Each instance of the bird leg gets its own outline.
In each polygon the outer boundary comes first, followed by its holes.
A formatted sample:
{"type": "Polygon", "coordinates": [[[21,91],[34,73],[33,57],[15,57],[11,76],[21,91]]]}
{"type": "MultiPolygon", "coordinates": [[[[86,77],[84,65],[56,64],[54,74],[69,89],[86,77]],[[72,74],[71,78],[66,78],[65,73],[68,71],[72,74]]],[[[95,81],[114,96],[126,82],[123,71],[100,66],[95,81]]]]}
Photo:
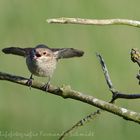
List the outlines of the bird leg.
{"type": "Polygon", "coordinates": [[[48,78],[48,82],[42,87],[46,92],[49,90],[50,84],[50,75],[48,78]]]}
{"type": "Polygon", "coordinates": [[[27,82],[26,83],[29,87],[31,91],[31,89],[33,77],[32,73],[31,75],[27,82]]]}

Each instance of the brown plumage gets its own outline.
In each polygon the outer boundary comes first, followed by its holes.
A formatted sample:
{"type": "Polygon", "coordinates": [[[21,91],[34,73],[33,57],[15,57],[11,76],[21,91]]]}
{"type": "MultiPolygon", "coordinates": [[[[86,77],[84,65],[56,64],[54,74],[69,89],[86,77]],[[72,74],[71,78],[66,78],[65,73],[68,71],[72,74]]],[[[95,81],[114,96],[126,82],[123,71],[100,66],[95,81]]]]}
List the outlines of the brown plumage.
{"type": "Polygon", "coordinates": [[[34,75],[44,77],[48,77],[49,79],[47,83],[44,87],[47,91],[48,90],[50,82],[50,78],[51,78],[56,67],[56,66],[58,59],[66,58],[79,57],[83,56],[84,52],[83,51],[72,48],[49,48],[48,46],[41,44],[42,45],[38,45],[34,48],[24,48],[14,47],[4,48],[2,51],[6,54],[12,54],[21,56],[26,57],[26,63],[28,68],[31,73],[30,79],[29,79],[27,83],[31,86],[32,84],[32,75],[34,75]]]}

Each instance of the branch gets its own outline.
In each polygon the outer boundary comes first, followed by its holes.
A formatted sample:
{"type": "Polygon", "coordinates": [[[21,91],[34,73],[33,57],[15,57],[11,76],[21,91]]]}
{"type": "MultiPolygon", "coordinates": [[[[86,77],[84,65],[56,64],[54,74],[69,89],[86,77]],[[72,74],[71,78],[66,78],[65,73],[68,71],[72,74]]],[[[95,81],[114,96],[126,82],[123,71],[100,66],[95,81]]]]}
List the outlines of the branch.
{"type": "MultiPolygon", "coordinates": [[[[140,113],[135,112],[130,110],[125,109],[104,101],[96,98],[92,96],[83,94],[83,93],[73,90],[72,90],[70,86],[64,86],[60,88],[56,87],[51,85],[48,91],[49,93],[60,96],[64,98],[69,98],[77,100],[91,105],[107,111],[119,116],[123,117],[125,119],[135,122],[140,123],[140,113]]],[[[0,73],[0,80],[5,80],[19,84],[26,86],[28,85],[26,84],[28,79],[23,77],[13,75],[1,72],[0,73]]],[[[45,91],[45,89],[41,87],[43,87],[44,83],[36,81],[33,80],[33,84],[32,87],[40,90],[45,91]]]]}
{"type": "MultiPolygon", "coordinates": [[[[110,77],[107,67],[104,61],[104,60],[100,54],[96,53],[96,55],[98,58],[102,68],[106,82],[109,88],[112,93],[112,98],[110,102],[111,103],[115,103],[115,100],[120,98],[127,99],[135,99],[140,98],[140,94],[127,94],[121,93],[114,88],[113,85],[113,84],[110,77]]],[[[99,116],[103,110],[99,110],[99,108],[97,111],[92,113],[88,115],[84,118],[79,121],[66,131],[63,133],[59,139],[59,140],[63,140],[66,136],[76,129],[77,129],[82,126],[88,122],[89,122],[99,116]]],[[[131,60],[132,58],[132,52],[131,54],[131,60]]]]}
{"type": "MultiPolygon", "coordinates": [[[[131,60],[135,63],[137,63],[140,68],[140,51],[136,48],[132,48],[131,51],[130,55],[131,53],[131,60]]],[[[140,84],[140,69],[139,72],[136,76],[136,77],[139,81],[139,86],[140,84]]]]}
{"type": "Polygon", "coordinates": [[[131,55],[131,59],[133,62],[138,64],[139,67],[140,65],[140,51],[136,48],[132,48],[130,53],[131,55]]]}
{"type": "Polygon", "coordinates": [[[112,93],[112,98],[110,102],[111,103],[113,103],[115,100],[120,98],[125,99],[136,99],[140,98],[140,94],[126,94],[121,92],[117,90],[113,87],[113,84],[110,78],[107,67],[103,59],[100,54],[96,53],[98,54],[96,54],[99,59],[100,63],[102,67],[103,72],[105,77],[105,79],[109,88],[112,93]]]}
{"type": "Polygon", "coordinates": [[[76,128],[77,129],[85,124],[90,121],[96,118],[100,115],[101,111],[102,110],[98,110],[90,114],[84,118],[79,121],[66,131],[59,137],[59,140],[63,140],[67,135],[72,133],[72,130],[73,132],[76,128]]]}
{"type": "Polygon", "coordinates": [[[66,24],[74,24],[89,25],[127,25],[129,26],[140,27],[140,21],[125,19],[88,19],[76,18],[72,18],[60,17],[62,18],[57,18],[49,19],[45,20],[49,23],[53,23],[66,24]]]}

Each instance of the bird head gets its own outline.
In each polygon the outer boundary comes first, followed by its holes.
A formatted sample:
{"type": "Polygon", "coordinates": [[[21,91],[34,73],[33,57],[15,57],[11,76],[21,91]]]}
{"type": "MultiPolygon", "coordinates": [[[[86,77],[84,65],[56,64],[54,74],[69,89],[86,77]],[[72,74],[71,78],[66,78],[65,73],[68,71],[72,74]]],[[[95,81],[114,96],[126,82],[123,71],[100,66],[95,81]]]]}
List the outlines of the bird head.
{"type": "Polygon", "coordinates": [[[38,45],[38,46],[32,49],[30,53],[30,56],[32,60],[37,61],[47,61],[52,60],[54,56],[53,52],[49,49],[50,48],[44,45],[38,45]]]}

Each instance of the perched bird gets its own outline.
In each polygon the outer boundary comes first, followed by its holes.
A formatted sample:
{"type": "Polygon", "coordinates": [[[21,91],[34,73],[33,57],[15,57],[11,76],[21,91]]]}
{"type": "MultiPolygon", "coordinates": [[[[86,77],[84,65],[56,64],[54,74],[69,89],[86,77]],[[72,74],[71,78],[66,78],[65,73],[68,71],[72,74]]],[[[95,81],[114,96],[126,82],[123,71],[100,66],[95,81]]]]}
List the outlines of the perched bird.
{"type": "Polygon", "coordinates": [[[84,52],[83,51],[72,48],[50,48],[47,46],[43,44],[39,44],[41,45],[38,45],[34,48],[24,48],[14,47],[4,48],[2,51],[6,54],[12,54],[21,56],[26,57],[26,63],[28,68],[31,73],[31,75],[27,83],[31,88],[32,84],[33,76],[34,75],[42,77],[48,77],[48,81],[43,87],[47,92],[48,88],[49,90],[50,80],[56,67],[56,65],[59,59],[66,58],[76,57],[80,57],[83,56],[84,52]]]}

